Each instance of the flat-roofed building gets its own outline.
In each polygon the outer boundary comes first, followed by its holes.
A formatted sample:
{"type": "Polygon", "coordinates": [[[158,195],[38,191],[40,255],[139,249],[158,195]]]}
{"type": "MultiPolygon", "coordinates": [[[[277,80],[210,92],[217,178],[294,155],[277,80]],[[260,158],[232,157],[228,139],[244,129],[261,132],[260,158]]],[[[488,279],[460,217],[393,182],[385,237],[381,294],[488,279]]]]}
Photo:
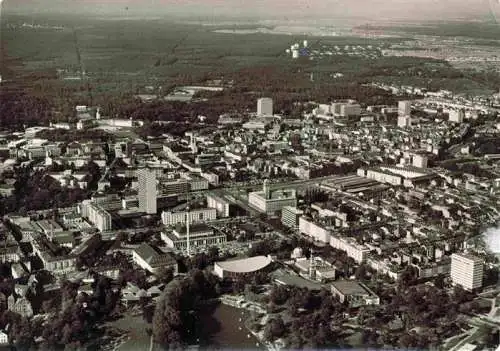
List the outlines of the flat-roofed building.
{"type": "Polygon", "coordinates": [[[207,208],[205,209],[199,209],[187,211],[173,212],[162,212],[162,220],[163,224],[168,226],[173,225],[186,223],[186,218],[189,217],[190,223],[194,223],[215,220],[216,218],[216,212],[217,212],[215,208],[207,208]]]}
{"type": "Polygon", "coordinates": [[[299,225],[299,220],[301,216],[302,216],[304,212],[303,211],[291,206],[284,206],[282,210],[282,218],[281,220],[284,225],[291,228],[297,228],[299,225]]]}
{"type": "Polygon", "coordinates": [[[338,297],[341,303],[347,303],[351,307],[355,308],[368,305],[380,305],[380,298],[364,284],[359,282],[346,280],[340,280],[332,283],[331,286],[331,291],[333,295],[338,297]]]}
{"type": "Polygon", "coordinates": [[[156,214],[157,210],[157,182],[156,175],[155,171],[145,168],[137,171],[138,181],[138,187],[139,209],[147,214],[156,214]]]}
{"type": "Polygon", "coordinates": [[[211,208],[215,208],[218,216],[224,218],[229,216],[230,209],[230,205],[228,201],[221,197],[213,193],[209,193],[211,194],[207,194],[207,207],[211,208]]]}
{"type": "Polygon", "coordinates": [[[297,203],[296,189],[282,190],[277,190],[271,191],[269,188],[267,179],[264,182],[263,190],[256,192],[250,192],[248,199],[249,205],[255,208],[263,213],[269,214],[273,214],[278,211],[282,211],[283,207],[289,206],[296,207],[297,203]]]}
{"type": "Polygon", "coordinates": [[[451,263],[451,277],[453,285],[459,285],[468,291],[482,287],[483,281],[483,261],[481,258],[468,254],[452,254],[451,263]]]}
{"type": "MultiPolygon", "coordinates": [[[[189,238],[190,248],[204,248],[224,244],[227,240],[227,236],[223,233],[218,231],[216,232],[210,227],[202,223],[189,225],[189,238]]],[[[178,249],[186,249],[188,237],[187,232],[187,227],[182,225],[177,225],[176,229],[163,231],[161,237],[168,247],[178,249]]]]}

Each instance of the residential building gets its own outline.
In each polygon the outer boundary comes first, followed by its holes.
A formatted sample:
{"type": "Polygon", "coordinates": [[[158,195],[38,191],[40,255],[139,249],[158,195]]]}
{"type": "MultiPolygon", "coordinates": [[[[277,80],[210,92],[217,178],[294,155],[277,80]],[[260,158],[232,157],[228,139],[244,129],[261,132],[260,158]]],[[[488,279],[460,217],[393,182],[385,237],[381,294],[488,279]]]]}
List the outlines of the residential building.
{"type": "Polygon", "coordinates": [[[272,116],[273,114],[273,100],[270,98],[259,98],[257,101],[257,115],[260,116],[272,116]]]}
{"type": "Polygon", "coordinates": [[[105,209],[103,205],[94,200],[84,200],[81,205],[82,216],[86,217],[99,231],[103,232],[108,231],[112,229],[112,217],[110,213],[105,209]]]}
{"type": "Polygon", "coordinates": [[[353,258],[356,262],[360,263],[364,261],[367,257],[370,249],[364,245],[357,243],[354,238],[346,237],[342,237],[334,235],[331,235],[330,242],[330,246],[339,250],[345,251],[349,257],[353,258]]]}
{"type": "Polygon", "coordinates": [[[482,287],[483,281],[483,261],[481,258],[468,254],[452,254],[451,267],[451,277],[453,285],[460,285],[467,290],[473,290],[482,287]]]}
{"type": "Polygon", "coordinates": [[[1,330],[0,331],[0,345],[2,345],[4,346],[9,344],[9,338],[7,333],[1,330]]]}
{"type": "Polygon", "coordinates": [[[157,181],[155,172],[147,168],[143,168],[138,170],[138,187],[139,209],[147,214],[156,214],[157,210],[157,181]]]}
{"type": "Polygon", "coordinates": [[[411,126],[411,117],[409,116],[399,116],[397,120],[397,126],[401,128],[406,128],[411,126]]]}

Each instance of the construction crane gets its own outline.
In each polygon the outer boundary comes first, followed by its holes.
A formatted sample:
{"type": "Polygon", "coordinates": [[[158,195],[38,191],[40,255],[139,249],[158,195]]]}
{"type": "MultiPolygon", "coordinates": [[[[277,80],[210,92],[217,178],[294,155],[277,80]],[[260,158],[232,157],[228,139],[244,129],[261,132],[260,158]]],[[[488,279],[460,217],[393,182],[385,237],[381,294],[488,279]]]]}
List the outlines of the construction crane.
{"type": "Polygon", "coordinates": [[[92,91],[85,69],[81,55],[80,47],[79,46],[77,32],[75,28],[74,27],[72,28],[73,32],[73,39],[75,47],[76,55],[80,72],[80,76],[81,80],[86,82],[86,86],[89,98],[89,106],[92,106],[93,100],[92,91]]]}

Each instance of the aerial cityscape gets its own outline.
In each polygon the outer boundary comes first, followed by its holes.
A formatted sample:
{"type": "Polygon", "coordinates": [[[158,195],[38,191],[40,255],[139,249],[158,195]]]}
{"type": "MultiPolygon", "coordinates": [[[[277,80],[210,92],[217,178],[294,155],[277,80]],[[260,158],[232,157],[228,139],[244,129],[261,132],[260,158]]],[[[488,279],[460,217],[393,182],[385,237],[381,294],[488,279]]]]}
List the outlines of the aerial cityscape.
{"type": "Polygon", "coordinates": [[[285,350],[306,349],[500,351],[500,24],[500,0],[431,2],[374,0],[374,15],[368,13],[362,0],[312,0],[309,5],[258,1],[252,6],[240,0],[232,13],[227,0],[174,2],[94,1],[2,1],[0,6],[0,350],[58,350],[157,351],[174,349],[285,350]],[[330,19],[324,9],[334,5],[330,19]]]}

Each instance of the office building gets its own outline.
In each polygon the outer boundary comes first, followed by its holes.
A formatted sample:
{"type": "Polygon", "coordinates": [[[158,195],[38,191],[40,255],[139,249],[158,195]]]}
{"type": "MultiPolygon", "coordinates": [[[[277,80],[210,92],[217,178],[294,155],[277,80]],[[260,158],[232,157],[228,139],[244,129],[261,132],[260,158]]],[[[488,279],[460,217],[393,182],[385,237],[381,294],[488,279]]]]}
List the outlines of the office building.
{"type": "Polygon", "coordinates": [[[411,112],[411,102],[409,101],[399,101],[398,106],[398,115],[401,116],[410,116],[411,112]]]}
{"type": "Polygon", "coordinates": [[[458,285],[462,286],[465,290],[471,290],[476,289],[481,287],[483,282],[483,260],[478,257],[472,255],[466,254],[453,254],[451,264],[451,277],[453,285],[458,285]]]}
{"type": "Polygon", "coordinates": [[[403,128],[410,127],[411,125],[411,117],[409,116],[399,116],[397,120],[397,123],[398,127],[403,128]]]}
{"type": "Polygon", "coordinates": [[[222,217],[222,218],[229,217],[229,206],[230,208],[229,202],[225,200],[225,199],[215,194],[212,193],[207,195],[207,207],[211,208],[215,208],[217,213],[217,216],[222,217]]]}
{"type": "Polygon", "coordinates": [[[263,190],[258,192],[251,192],[248,197],[249,205],[255,208],[263,213],[269,214],[273,214],[278,211],[281,211],[285,206],[289,206],[296,207],[297,203],[297,198],[295,189],[284,190],[280,190],[270,191],[267,179],[264,182],[263,190]]]}
{"type": "Polygon", "coordinates": [[[449,116],[449,121],[455,123],[463,123],[465,116],[465,111],[461,109],[462,110],[451,110],[448,112],[449,116]]]}
{"type": "Polygon", "coordinates": [[[257,101],[257,115],[260,116],[272,116],[273,114],[273,100],[270,98],[259,98],[257,101]]]}
{"type": "Polygon", "coordinates": [[[292,228],[297,228],[299,224],[299,218],[303,215],[303,211],[296,208],[297,207],[285,206],[282,210],[282,223],[286,226],[292,228]]]}
{"type": "Polygon", "coordinates": [[[162,212],[162,220],[163,224],[168,226],[173,225],[186,223],[186,218],[189,217],[190,223],[194,223],[215,220],[217,212],[215,208],[208,208],[202,209],[192,210],[188,212],[184,211],[176,212],[162,212]]]}
{"type": "Polygon", "coordinates": [[[147,214],[156,214],[157,210],[157,187],[156,172],[149,169],[146,168],[138,170],[138,187],[139,209],[147,214]]]}

